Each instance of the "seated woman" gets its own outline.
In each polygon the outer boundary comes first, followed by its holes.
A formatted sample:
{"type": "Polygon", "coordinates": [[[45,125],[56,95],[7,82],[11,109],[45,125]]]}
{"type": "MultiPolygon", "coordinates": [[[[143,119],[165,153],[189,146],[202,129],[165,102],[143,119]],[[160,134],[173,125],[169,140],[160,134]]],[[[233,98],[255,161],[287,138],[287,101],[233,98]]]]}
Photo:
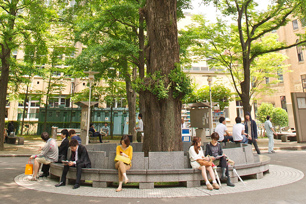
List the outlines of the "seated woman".
{"type": "Polygon", "coordinates": [[[82,142],[80,137],[76,134],[75,130],[71,129],[70,131],[69,129],[69,135],[71,138],[72,139],[76,139],[80,145],[81,143],[82,142]]]}
{"type": "Polygon", "coordinates": [[[201,170],[202,176],[203,177],[206,184],[208,190],[219,189],[219,186],[216,181],[215,176],[213,171],[212,166],[204,166],[206,165],[201,166],[199,162],[204,159],[208,161],[209,159],[210,158],[205,158],[204,155],[203,151],[201,147],[201,138],[197,137],[194,137],[192,143],[192,144],[189,149],[189,154],[191,165],[193,169],[197,169],[201,170]],[[211,185],[207,177],[206,169],[209,173],[213,183],[213,185],[211,185]]]}
{"type": "Polygon", "coordinates": [[[52,162],[57,162],[58,158],[58,147],[55,139],[49,138],[49,134],[47,132],[43,132],[41,135],[42,140],[46,142],[45,146],[39,149],[42,151],[37,155],[32,155],[29,159],[29,160],[34,159],[34,166],[33,175],[31,179],[29,180],[34,181],[38,180],[37,179],[37,175],[41,164],[49,165],[52,162]]]}
{"type": "Polygon", "coordinates": [[[216,166],[217,166],[221,167],[222,171],[222,175],[221,180],[223,181],[227,180],[227,185],[232,187],[236,186],[231,182],[228,172],[228,164],[227,160],[226,155],[223,154],[223,151],[221,146],[219,142],[218,144],[219,137],[218,133],[214,132],[211,136],[212,141],[208,144],[207,143],[206,148],[205,155],[210,157],[216,166]]]}
{"type": "Polygon", "coordinates": [[[128,137],[129,136],[123,136],[120,141],[120,144],[122,145],[118,145],[116,149],[115,168],[118,169],[119,183],[119,185],[116,191],[118,192],[122,190],[122,189],[123,177],[126,184],[129,180],[126,174],[126,171],[130,169],[132,165],[131,162],[133,154],[133,149],[131,145],[130,147],[130,141],[128,137]]]}

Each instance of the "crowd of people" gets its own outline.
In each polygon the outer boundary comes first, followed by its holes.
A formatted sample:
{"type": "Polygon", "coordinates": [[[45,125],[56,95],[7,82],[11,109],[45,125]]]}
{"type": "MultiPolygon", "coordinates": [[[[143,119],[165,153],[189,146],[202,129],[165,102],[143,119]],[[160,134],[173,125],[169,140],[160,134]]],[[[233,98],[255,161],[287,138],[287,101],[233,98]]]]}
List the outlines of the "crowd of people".
{"type": "MultiPolygon", "coordinates": [[[[202,148],[201,138],[194,137],[188,152],[189,154],[190,164],[193,169],[199,169],[204,180],[208,190],[219,189],[220,187],[217,182],[213,168],[220,167],[222,172],[221,181],[226,182],[228,186],[232,187],[236,186],[231,181],[228,170],[228,166],[232,161],[223,153],[222,146],[222,142],[248,143],[253,144],[258,154],[261,154],[257,144],[257,126],[255,121],[251,117],[249,113],[246,113],[244,125],[241,122],[241,118],[236,116],[236,123],[233,127],[232,134],[228,132],[224,117],[219,118],[220,123],[216,126],[215,131],[211,136],[211,142],[206,145],[205,154],[202,148]],[[206,170],[210,174],[211,182],[209,181],[206,170]]],[[[33,175],[30,180],[36,182],[41,164],[42,164],[42,173],[39,177],[47,177],[49,174],[50,163],[54,162],[63,163],[64,167],[60,182],[54,186],[58,187],[66,185],[66,176],[71,166],[76,168],[76,182],[72,189],[76,189],[80,187],[80,183],[82,168],[91,168],[91,162],[86,147],[82,145],[81,138],[76,134],[75,130],[62,129],[61,134],[62,143],[58,147],[55,139],[50,138],[47,132],[42,132],[41,137],[46,143],[43,147],[38,150],[42,151],[36,155],[32,155],[29,160],[34,159],[34,166],[33,175]],[[67,158],[69,146],[71,151],[71,157],[67,158]],[[71,138],[69,142],[69,137],[71,138]]],[[[118,171],[119,184],[116,190],[118,192],[122,190],[122,184],[129,182],[126,172],[130,169],[132,165],[133,150],[128,136],[123,136],[120,141],[120,145],[116,147],[115,167],[118,171]]],[[[267,116],[267,120],[265,123],[265,127],[269,141],[269,153],[273,153],[273,135],[275,132],[270,121],[270,116],[267,116]]],[[[102,134],[106,136],[109,132],[107,122],[100,132],[96,132],[92,123],[90,130],[95,136],[99,136],[101,142],[101,138],[102,134]]],[[[142,114],[138,115],[139,123],[135,131],[143,132],[142,114]]]]}

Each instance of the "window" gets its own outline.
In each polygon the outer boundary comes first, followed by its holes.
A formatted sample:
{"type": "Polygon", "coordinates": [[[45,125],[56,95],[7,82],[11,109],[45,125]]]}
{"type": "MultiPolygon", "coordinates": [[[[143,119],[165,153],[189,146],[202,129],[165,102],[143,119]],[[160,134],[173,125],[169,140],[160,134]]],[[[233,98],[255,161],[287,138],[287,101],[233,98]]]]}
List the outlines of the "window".
{"type": "Polygon", "coordinates": [[[37,81],[37,85],[38,84],[41,82],[37,81]]]}
{"type": "Polygon", "coordinates": [[[282,70],[279,70],[277,71],[278,79],[280,82],[281,83],[283,83],[283,74],[282,70]]]}
{"type": "Polygon", "coordinates": [[[281,106],[281,108],[287,111],[286,100],[286,96],[280,96],[281,106]]]}
{"type": "MultiPolygon", "coordinates": [[[[304,61],[303,57],[303,53],[302,46],[296,46],[297,51],[298,61],[300,62],[304,61]]],[[[300,42],[298,41],[300,40],[296,40],[296,43],[300,42]]]]}
{"type": "Polygon", "coordinates": [[[292,22],[293,28],[293,30],[297,30],[298,28],[298,21],[297,20],[293,20],[292,22]]]}
{"type": "Polygon", "coordinates": [[[242,117],[240,118],[244,118],[244,114],[243,110],[242,101],[240,100],[236,100],[236,108],[237,116],[242,117]]]}
{"type": "Polygon", "coordinates": [[[49,102],[49,107],[55,107],[53,108],[64,107],[70,107],[70,98],[64,98],[67,96],[58,96],[60,97],[55,97],[50,99],[49,102]]]}
{"type": "Polygon", "coordinates": [[[306,92],[306,73],[305,75],[301,75],[301,79],[303,90],[303,92],[306,92]]]}
{"type": "Polygon", "coordinates": [[[266,84],[269,84],[269,77],[265,77],[266,84]]]}

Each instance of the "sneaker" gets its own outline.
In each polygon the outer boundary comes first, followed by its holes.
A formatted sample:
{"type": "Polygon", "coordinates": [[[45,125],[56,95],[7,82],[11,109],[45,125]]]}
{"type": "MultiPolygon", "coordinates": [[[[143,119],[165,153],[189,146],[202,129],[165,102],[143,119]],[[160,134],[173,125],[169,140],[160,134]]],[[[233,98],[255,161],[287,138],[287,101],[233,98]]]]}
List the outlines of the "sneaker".
{"type": "Polygon", "coordinates": [[[33,177],[28,180],[30,181],[37,181],[37,178],[33,177]]]}
{"type": "Polygon", "coordinates": [[[273,150],[270,152],[275,153],[277,153],[273,150]]]}
{"type": "Polygon", "coordinates": [[[206,184],[208,190],[213,190],[213,186],[209,183],[210,184],[206,184]]]}
{"type": "Polygon", "coordinates": [[[212,185],[214,189],[219,190],[220,186],[216,183],[213,183],[212,185]]]}

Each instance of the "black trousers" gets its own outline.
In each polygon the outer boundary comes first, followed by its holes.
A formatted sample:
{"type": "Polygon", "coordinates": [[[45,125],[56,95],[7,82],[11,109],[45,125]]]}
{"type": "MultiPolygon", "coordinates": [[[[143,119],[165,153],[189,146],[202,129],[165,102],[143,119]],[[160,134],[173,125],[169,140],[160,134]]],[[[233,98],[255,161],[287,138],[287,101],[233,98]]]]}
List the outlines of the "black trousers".
{"type": "Polygon", "coordinates": [[[50,164],[43,164],[42,167],[42,171],[44,175],[48,176],[49,174],[50,164]]]}
{"type": "MultiPolygon", "coordinates": [[[[71,168],[76,168],[76,183],[74,184],[80,184],[81,175],[82,171],[82,168],[86,168],[86,165],[82,163],[80,163],[75,166],[71,168]]],[[[61,182],[65,183],[66,181],[66,176],[69,170],[70,166],[66,165],[64,165],[64,168],[62,173],[61,182]]]]}
{"type": "Polygon", "coordinates": [[[260,151],[258,147],[257,142],[253,137],[252,140],[248,140],[248,144],[253,144],[255,148],[255,149],[257,152],[257,154],[260,154],[260,151]]]}
{"type": "Polygon", "coordinates": [[[220,162],[218,166],[218,167],[225,168],[226,168],[226,170],[225,175],[228,176],[229,175],[228,170],[228,164],[226,158],[226,156],[225,158],[224,156],[220,158],[220,162]]]}
{"type": "Polygon", "coordinates": [[[102,142],[102,136],[99,132],[95,132],[94,131],[93,136],[98,136],[101,144],[102,142]]]}

